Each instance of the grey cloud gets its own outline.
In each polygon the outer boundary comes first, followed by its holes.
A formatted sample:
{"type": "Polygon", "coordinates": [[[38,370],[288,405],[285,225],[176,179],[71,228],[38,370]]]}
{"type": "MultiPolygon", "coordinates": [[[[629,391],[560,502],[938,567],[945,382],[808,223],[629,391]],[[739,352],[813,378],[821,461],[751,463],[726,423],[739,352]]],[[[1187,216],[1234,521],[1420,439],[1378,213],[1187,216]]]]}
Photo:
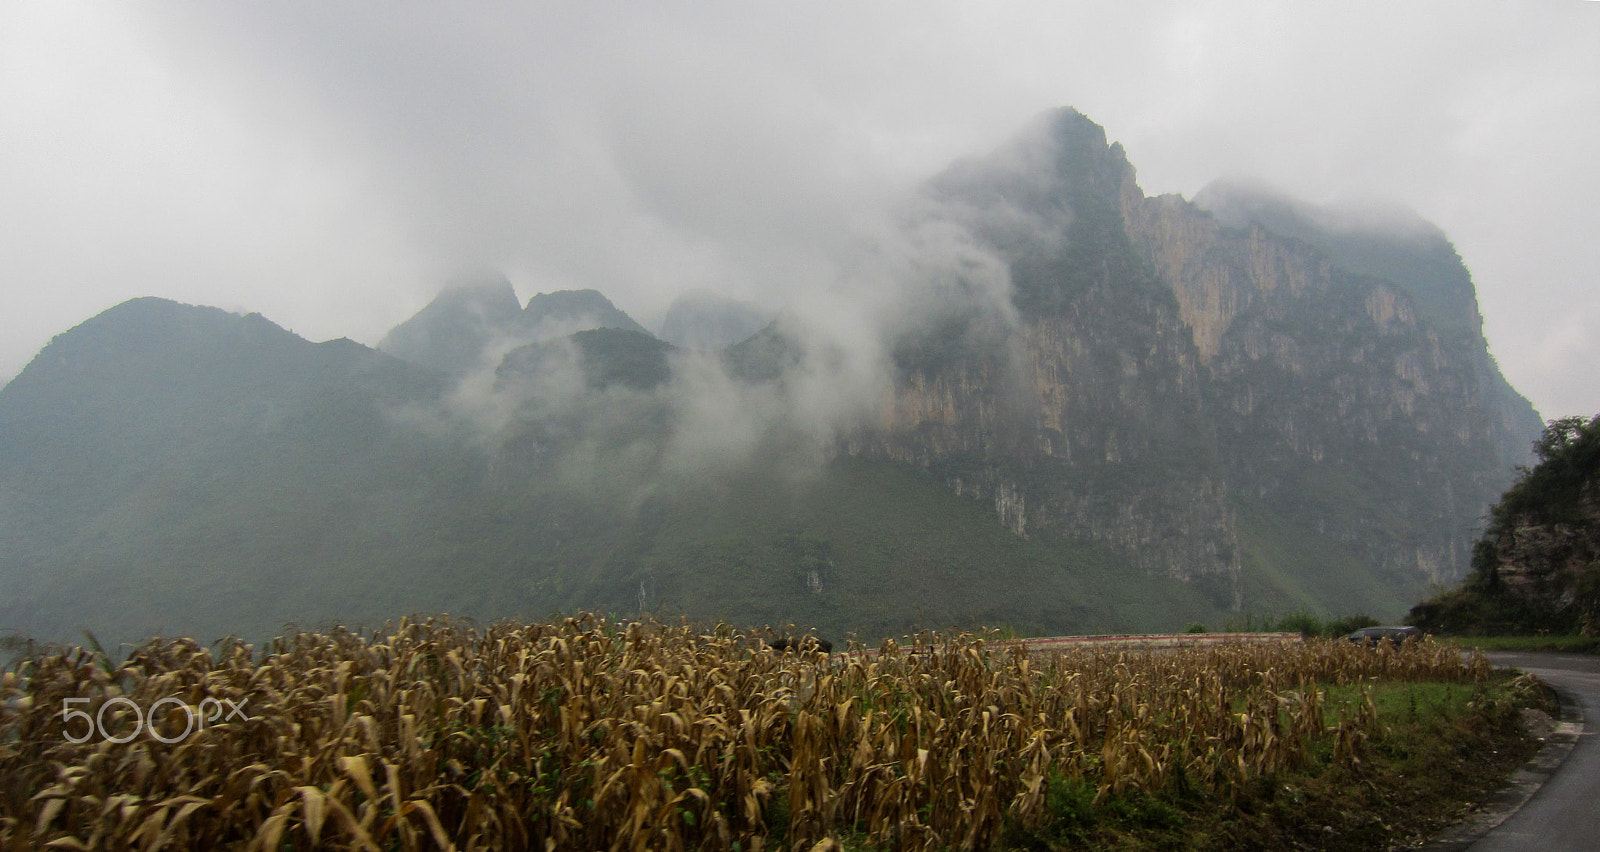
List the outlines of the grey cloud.
{"type": "Polygon", "coordinates": [[[1600,166],[1591,154],[1600,135],[1600,8],[1594,4],[1294,5],[1233,1],[1197,3],[824,3],[793,6],[728,3],[556,4],[450,9],[419,4],[373,8],[305,3],[61,7],[8,4],[0,13],[0,256],[8,307],[0,326],[0,375],[15,372],[51,335],[120,300],[145,293],[261,313],[312,338],[348,335],[369,343],[424,304],[444,279],[480,265],[504,270],[523,292],[594,286],[651,327],[678,293],[696,287],[841,318],[825,288],[851,272],[853,245],[893,213],[893,201],[958,155],[985,152],[1046,108],[1075,104],[1124,143],[1147,191],[1192,193],[1219,176],[1251,173],[1319,204],[1345,196],[1394,198],[1445,228],[1476,275],[1491,345],[1508,374],[1548,416],[1600,410],[1590,371],[1600,333],[1600,297],[1593,286],[1600,166]]]}

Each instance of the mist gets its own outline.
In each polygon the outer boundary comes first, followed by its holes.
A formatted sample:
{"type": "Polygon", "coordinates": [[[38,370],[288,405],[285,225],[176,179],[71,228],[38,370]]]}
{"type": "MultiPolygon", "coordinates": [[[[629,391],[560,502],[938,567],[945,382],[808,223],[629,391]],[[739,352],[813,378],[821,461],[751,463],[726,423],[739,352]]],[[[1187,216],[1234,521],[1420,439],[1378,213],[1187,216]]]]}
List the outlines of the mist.
{"type": "Polygon", "coordinates": [[[1192,194],[1221,175],[1251,174],[1320,205],[1348,197],[1390,197],[1443,227],[1475,274],[1491,346],[1510,377],[1549,416],[1600,410],[1588,368],[1599,356],[1600,301],[1586,271],[1600,264],[1593,233],[1600,171],[1592,156],[1600,113],[1600,6],[1571,3],[1525,10],[1487,2],[1314,8],[1255,3],[1010,4],[980,11],[958,3],[886,3],[792,7],[669,3],[638,7],[537,5],[460,14],[411,5],[375,11],[304,3],[225,6],[173,3],[132,8],[14,4],[0,11],[0,130],[9,151],[0,168],[0,265],[7,308],[0,340],[0,377],[17,373],[52,335],[120,301],[145,294],[265,315],[313,340],[347,336],[372,345],[465,269],[501,269],[522,294],[595,287],[652,330],[679,294],[700,288],[769,307],[828,302],[817,290],[854,273],[853,249],[909,191],[958,157],[990,150],[1042,111],[1073,104],[1125,144],[1148,192],[1192,194]]]}
{"type": "MultiPolygon", "coordinates": [[[[609,497],[624,508],[638,505],[658,489],[679,489],[756,471],[792,484],[810,480],[838,452],[843,436],[883,426],[901,369],[896,354],[912,339],[955,324],[1009,348],[1018,344],[1007,257],[979,232],[1046,235],[1038,239],[1059,239],[1060,223],[1049,223],[1032,212],[954,203],[923,186],[854,221],[854,231],[833,256],[818,255],[819,277],[772,309],[773,319],[753,334],[719,348],[678,347],[636,332],[628,318],[611,314],[599,294],[582,295],[591,312],[527,318],[561,294],[512,295],[513,281],[496,273],[481,273],[455,281],[415,320],[389,333],[382,344],[395,354],[426,363],[439,352],[425,348],[430,332],[436,345],[457,345],[443,330],[469,329],[474,353],[446,352],[459,363],[449,391],[434,404],[409,404],[396,417],[427,432],[464,434],[488,455],[499,479],[542,480],[609,497]]],[[[695,290],[674,306],[683,321],[692,321],[693,307],[745,309],[747,318],[760,315],[756,306],[695,290]]],[[[1016,170],[1018,181],[1044,181],[1049,169],[1049,155],[1016,170]]]]}

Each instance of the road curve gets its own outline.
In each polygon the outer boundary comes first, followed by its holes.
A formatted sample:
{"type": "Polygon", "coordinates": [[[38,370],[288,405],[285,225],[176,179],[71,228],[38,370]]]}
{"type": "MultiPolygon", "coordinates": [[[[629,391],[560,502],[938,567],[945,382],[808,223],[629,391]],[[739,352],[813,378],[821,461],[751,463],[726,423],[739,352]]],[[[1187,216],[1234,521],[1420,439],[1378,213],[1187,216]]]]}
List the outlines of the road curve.
{"type": "MultiPolygon", "coordinates": [[[[1571,741],[1571,749],[1556,767],[1550,755],[1540,753],[1545,766],[1519,772],[1523,786],[1539,785],[1525,803],[1496,827],[1469,844],[1465,842],[1438,844],[1429,849],[1466,849],[1472,852],[1505,852],[1535,850],[1542,852],[1592,852],[1600,848],[1600,723],[1600,657],[1589,655],[1496,652],[1485,655],[1498,666],[1511,666],[1540,677],[1563,693],[1564,709],[1582,714],[1571,741]]],[[[1546,752],[1562,748],[1553,742],[1546,752]]],[[[1492,805],[1487,816],[1494,818],[1492,805]]]]}

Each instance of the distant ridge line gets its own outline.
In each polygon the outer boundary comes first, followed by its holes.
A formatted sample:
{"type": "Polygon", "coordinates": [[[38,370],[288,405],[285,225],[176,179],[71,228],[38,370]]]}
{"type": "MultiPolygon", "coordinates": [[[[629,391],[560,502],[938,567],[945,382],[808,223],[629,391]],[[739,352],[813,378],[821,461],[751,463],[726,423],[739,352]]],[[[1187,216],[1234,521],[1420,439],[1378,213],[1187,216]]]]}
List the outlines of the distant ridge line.
{"type": "Polygon", "coordinates": [[[1256,643],[1304,641],[1300,633],[1208,633],[1204,634],[1166,634],[1096,635],[1032,638],[993,644],[1004,646],[1021,646],[1030,652],[1045,651],[1066,647],[1093,645],[1118,646],[1145,648],[1201,646],[1224,644],[1233,642],[1256,643]]]}
{"type": "MultiPolygon", "coordinates": [[[[1198,647],[1237,643],[1255,644],[1301,642],[1305,639],[1300,633],[1264,633],[1246,632],[1241,633],[1173,634],[1108,634],[1033,638],[983,643],[987,649],[1006,649],[1019,646],[1031,654],[1074,647],[1107,646],[1143,649],[1198,647]]],[[[835,658],[855,656],[861,654],[870,657],[879,656],[879,649],[871,648],[860,651],[846,651],[833,654],[835,658]]],[[[907,645],[898,647],[902,653],[914,654],[918,652],[917,646],[907,645]]]]}

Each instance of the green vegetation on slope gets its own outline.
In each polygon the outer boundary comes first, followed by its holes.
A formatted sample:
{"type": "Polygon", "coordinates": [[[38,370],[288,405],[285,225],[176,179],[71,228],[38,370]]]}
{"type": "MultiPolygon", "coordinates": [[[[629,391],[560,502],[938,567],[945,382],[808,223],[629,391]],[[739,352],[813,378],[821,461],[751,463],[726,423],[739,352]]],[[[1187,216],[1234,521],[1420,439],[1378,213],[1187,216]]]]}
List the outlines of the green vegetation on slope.
{"type": "Polygon", "coordinates": [[[1258,501],[1242,500],[1239,516],[1241,583],[1247,597],[1247,608],[1256,612],[1287,612],[1313,606],[1318,602],[1338,602],[1339,611],[1371,613],[1385,620],[1398,619],[1425,588],[1420,578],[1396,572],[1390,576],[1376,571],[1348,545],[1319,531],[1314,523],[1292,508],[1263,506],[1258,501]]]}
{"type": "MultiPolygon", "coordinates": [[[[816,627],[835,637],[851,631],[870,639],[914,628],[1007,626],[1024,635],[1160,630],[1218,611],[1190,587],[1170,579],[1144,578],[1128,583],[1122,563],[1096,547],[1051,536],[1017,537],[996,523],[991,510],[976,501],[957,496],[931,475],[889,462],[843,457],[829,463],[817,477],[788,482],[774,475],[748,475],[675,493],[672,499],[644,505],[630,535],[609,550],[601,570],[616,578],[607,585],[628,591],[644,586],[650,611],[752,623],[792,621],[816,627]]],[[[615,609],[629,610],[624,599],[610,602],[615,609]]]]}

